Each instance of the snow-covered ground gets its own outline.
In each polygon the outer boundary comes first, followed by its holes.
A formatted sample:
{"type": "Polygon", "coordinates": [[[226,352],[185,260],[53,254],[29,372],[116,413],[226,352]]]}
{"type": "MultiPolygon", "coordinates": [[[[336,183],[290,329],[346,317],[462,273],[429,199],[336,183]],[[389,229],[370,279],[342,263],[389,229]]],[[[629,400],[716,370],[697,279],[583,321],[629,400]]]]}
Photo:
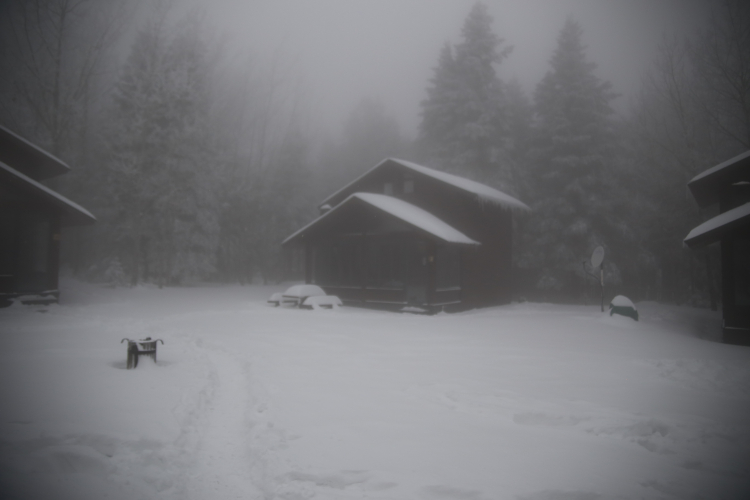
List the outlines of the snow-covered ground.
{"type": "Polygon", "coordinates": [[[708,311],[639,302],[640,321],[600,313],[598,307],[522,303],[452,315],[420,316],[346,308],[316,311],[267,307],[264,299],[285,287],[206,286],[161,290],[149,287],[114,289],[66,281],[60,306],[15,306],[0,310],[0,491],[2,499],[338,499],[541,500],[750,498],[750,348],[717,344],[719,316],[708,311]],[[158,365],[144,358],[136,370],[125,370],[126,350],[121,338],[162,337],[158,365]]]}

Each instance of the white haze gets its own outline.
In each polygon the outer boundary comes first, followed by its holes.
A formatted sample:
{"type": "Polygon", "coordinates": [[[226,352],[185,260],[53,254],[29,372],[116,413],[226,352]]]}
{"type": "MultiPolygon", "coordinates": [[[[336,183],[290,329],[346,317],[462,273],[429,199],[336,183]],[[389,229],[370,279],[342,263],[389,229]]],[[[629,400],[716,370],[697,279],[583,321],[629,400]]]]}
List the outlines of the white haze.
{"type": "MultiPolygon", "coordinates": [[[[413,138],[419,125],[419,108],[442,45],[459,43],[463,22],[475,0],[382,0],[378,1],[346,0],[280,0],[272,1],[222,0],[205,6],[213,23],[234,48],[265,54],[281,53],[296,65],[307,83],[314,104],[311,111],[317,130],[324,126],[336,134],[348,114],[363,97],[380,99],[398,120],[404,133],[413,138]]],[[[567,17],[571,16],[581,24],[590,60],[598,64],[597,76],[612,83],[620,96],[615,103],[617,111],[627,111],[630,96],[637,90],[663,36],[683,35],[692,31],[707,17],[709,2],[694,0],[607,0],[486,0],[494,21],[495,33],[515,49],[497,69],[503,80],[517,79],[531,96],[535,86],[548,69],[548,62],[556,46],[556,38],[567,17]]]]}

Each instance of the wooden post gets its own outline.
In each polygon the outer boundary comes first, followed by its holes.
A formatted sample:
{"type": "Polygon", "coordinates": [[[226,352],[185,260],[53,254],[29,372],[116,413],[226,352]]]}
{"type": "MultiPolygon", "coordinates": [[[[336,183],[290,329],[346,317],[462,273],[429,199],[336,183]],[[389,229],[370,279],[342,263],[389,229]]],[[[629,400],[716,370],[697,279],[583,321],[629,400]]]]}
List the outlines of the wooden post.
{"type": "Polygon", "coordinates": [[[604,312],[604,262],[602,262],[601,266],[599,269],[600,283],[602,290],[602,312],[604,312]]]}

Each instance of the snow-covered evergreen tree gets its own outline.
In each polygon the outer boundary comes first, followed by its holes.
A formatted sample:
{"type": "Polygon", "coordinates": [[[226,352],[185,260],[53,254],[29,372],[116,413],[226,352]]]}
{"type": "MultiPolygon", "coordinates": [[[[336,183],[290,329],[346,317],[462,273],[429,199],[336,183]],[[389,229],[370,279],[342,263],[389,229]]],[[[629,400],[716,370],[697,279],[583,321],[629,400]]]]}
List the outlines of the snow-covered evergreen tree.
{"type": "Polygon", "coordinates": [[[491,30],[493,20],[484,3],[475,3],[462,28],[462,42],[453,47],[447,43],[441,51],[426,98],[422,103],[421,141],[425,148],[431,164],[512,190],[511,167],[507,153],[508,145],[508,127],[503,83],[496,74],[495,66],[508,56],[512,47],[503,47],[504,41],[491,30]]]}
{"type": "Polygon", "coordinates": [[[422,101],[422,120],[420,126],[420,138],[427,148],[432,159],[443,159],[441,163],[448,163],[448,159],[452,159],[455,151],[459,149],[460,145],[456,131],[458,118],[456,111],[459,96],[460,76],[455,63],[452,46],[446,43],[441,50],[437,66],[434,70],[434,77],[430,80],[431,86],[427,88],[427,98],[422,101]]]}
{"type": "Polygon", "coordinates": [[[512,170],[511,185],[516,194],[523,195],[529,161],[528,154],[533,136],[532,131],[533,105],[517,80],[511,80],[506,87],[506,110],[509,138],[506,149],[511,160],[512,170]]]}
{"type": "MultiPolygon", "coordinates": [[[[534,97],[535,111],[535,135],[532,152],[532,167],[526,200],[532,204],[533,214],[527,227],[526,242],[521,264],[541,271],[537,287],[549,290],[569,289],[585,279],[581,264],[596,246],[604,245],[607,250],[611,250],[607,235],[615,231],[612,180],[608,173],[616,149],[610,102],[615,96],[609,83],[601,81],[594,73],[595,64],[587,60],[582,39],[582,30],[578,23],[569,19],[559,34],[557,47],[551,59],[551,68],[537,87],[534,97]]],[[[609,258],[606,269],[610,275],[610,282],[619,280],[619,270],[609,258]]]]}
{"type": "Polygon", "coordinates": [[[108,172],[114,193],[115,223],[119,231],[119,249],[134,284],[138,279],[155,280],[160,284],[177,283],[190,276],[205,276],[213,270],[217,230],[214,181],[211,170],[210,139],[208,116],[207,62],[204,43],[200,40],[196,26],[186,23],[170,41],[162,20],[155,20],[138,34],[116,87],[112,128],[109,132],[110,158],[108,172]]]}

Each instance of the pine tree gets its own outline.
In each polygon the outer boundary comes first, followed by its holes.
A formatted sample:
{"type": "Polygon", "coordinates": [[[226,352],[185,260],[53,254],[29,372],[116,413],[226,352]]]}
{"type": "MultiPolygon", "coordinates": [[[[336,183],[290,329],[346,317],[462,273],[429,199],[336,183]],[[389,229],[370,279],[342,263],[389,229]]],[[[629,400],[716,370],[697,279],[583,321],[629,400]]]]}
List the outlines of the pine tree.
{"type": "Polygon", "coordinates": [[[511,173],[513,174],[509,187],[514,190],[516,194],[523,196],[527,175],[529,161],[528,154],[533,136],[532,131],[533,105],[517,80],[511,80],[506,88],[506,111],[509,139],[506,150],[513,168],[511,173]]]}
{"type": "Polygon", "coordinates": [[[456,66],[451,45],[446,43],[443,47],[430,86],[427,90],[427,97],[422,103],[422,121],[420,127],[421,140],[429,150],[430,156],[435,159],[442,159],[441,164],[449,163],[455,153],[461,147],[456,131],[458,116],[456,112],[460,85],[460,76],[456,66]]]}
{"type": "Polygon", "coordinates": [[[160,153],[160,128],[157,121],[160,96],[159,89],[163,73],[161,63],[164,46],[162,27],[153,21],[137,35],[114,92],[112,113],[113,118],[107,131],[110,154],[106,166],[107,185],[112,189],[111,205],[112,217],[114,248],[109,250],[117,254],[131,278],[131,284],[136,284],[141,277],[148,277],[148,240],[151,235],[149,228],[153,226],[153,204],[158,186],[153,181],[154,172],[158,169],[158,157],[160,153]]]}
{"type": "Polygon", "coordinates": [[[169,41],[166,36],[164,25],[156,21],[139,33],[115,90],[114,124],[109,136],[111,154],[108,171],[115,194],[115,223],[119,229],[120,244],[117,251],[121,251],[134,284],[141,278],[156,280],[159,284],[176,283],[190,276],[204,277],[213,271],[217,235],[215,183],[211,170],[211,145],[208,120],[207,64],[204,45],[198,36],[194,25],[187,24],[169,41]]]}
{"type": "Polygon", "coordinates": [[[496,73],[495,67],[510,54],[512,47],[503,47],[504,40],[496,36],[492,30],[492,19],[485,4],[476,3],[469,14],[462,29],[462,41],[453,48],[447,44],[442,49],[426,98],[422,103],[421,140],[427,150],[432,164],[508,188],[510,183],[510,167],[507,155],[508,133],[504,85],[496,73]]]}
{"type": "MultiPolygon", "coordinates": [[[[532,154],[533,166],[527,199],[532,203],[533,215],[529,223],[523,264],[541,271],[537,287],[549,290],[576,289],[585,279],[581,264],[596,246],[601,245],[611,251],[610,241],[616,232],[614,192],[608,172],[615,152],[611,102],[615,96],[608,82],[603,82],[594,74],[595,64],[586,60],[580,25],[569,18],[559,35],[557,47],[551,59],[551,68],[535,90],[535,136],[532,154]]],[[[620,280],[618,267],[608,258],[607,269],[611,282],[620,280]]]]}

